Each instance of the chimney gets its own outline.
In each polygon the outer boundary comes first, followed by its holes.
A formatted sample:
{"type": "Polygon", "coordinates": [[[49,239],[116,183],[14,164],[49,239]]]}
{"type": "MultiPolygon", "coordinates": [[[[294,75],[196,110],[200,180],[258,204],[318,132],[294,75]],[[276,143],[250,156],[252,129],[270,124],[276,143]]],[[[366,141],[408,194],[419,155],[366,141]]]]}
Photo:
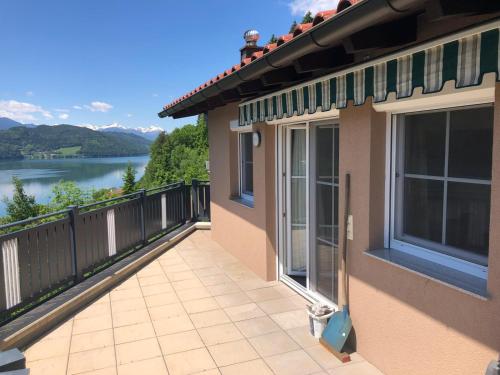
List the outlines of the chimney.
{"type": "Polygon", "coordinates": [[[260,36],[257,30],[251,29],[245,32],[243,37],[245,41],[245,46],[240,49],[241,57],[241,61],[242,61],[246,58],[251,57],[251,55],[255,52],[263,50],[263,47],[261,47],[257,45],[257,41],[259,40],[260,36]]]}

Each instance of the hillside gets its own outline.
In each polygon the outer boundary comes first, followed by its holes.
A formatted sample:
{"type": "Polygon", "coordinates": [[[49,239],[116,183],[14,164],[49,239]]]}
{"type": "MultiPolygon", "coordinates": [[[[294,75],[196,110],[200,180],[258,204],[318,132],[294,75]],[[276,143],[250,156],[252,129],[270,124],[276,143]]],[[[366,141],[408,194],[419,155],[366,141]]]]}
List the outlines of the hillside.
{"type": "Polygon", "coordinates": [[[5,130],[0,130],[0,159],[11,159],[40,154],[68,155],[68,151],[72,150],[80,156],[91,157],[144,155],[149,152],[150,141],[136,135],[120,133],[108,133],[98,132],[85,128],[68,125],[49,126],[41,125],[34,128],[16,127],[5,130]]]}
{"type": "Polygon", "coordinates": [[[21,126],[26,127],[34,127],[34,125],[30,124],[23,124],[9,118],[4,117],[0,117],[0,130],[4,130],[9,129],[13,127],[21,126]]]}

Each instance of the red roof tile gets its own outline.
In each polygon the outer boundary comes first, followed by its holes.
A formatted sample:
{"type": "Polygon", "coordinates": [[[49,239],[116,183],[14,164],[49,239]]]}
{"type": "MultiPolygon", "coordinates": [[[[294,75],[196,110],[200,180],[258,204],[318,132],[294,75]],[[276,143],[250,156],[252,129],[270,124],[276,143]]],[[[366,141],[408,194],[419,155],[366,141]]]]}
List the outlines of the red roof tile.
{"type": "Polygon", "coordinates": [[[337,9],[318,12],[315,16],[312,23],[298,24],[293,31],[293,32],[279,37],[277,43],[268,44],[260,51],[253,53],[251,57],[245,59],[239,64],[234,65],[231,69],[229,69],[208,81],[189,93],[165,106],[164,109],[168,109],[176,105],[191,96],[197,93],[225,77],[230,75],[239,70],[244,66],[249,64],[282,45],[287,43],[294,38],[309,31],[317,25],[327,20],[348,7],[363,0],[341,0],[338,4],[337,9]]]}

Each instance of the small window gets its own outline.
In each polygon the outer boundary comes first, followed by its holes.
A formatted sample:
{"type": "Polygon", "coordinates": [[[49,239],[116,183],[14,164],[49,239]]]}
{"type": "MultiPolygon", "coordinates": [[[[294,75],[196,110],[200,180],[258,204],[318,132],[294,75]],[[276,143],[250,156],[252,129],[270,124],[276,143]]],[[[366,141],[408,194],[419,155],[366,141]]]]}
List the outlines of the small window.
{"type": "Polygon", "coordinates": [[[240,133],[239,138],[239,154],[240,164],[239,168],[240,186],[240,195],[242,199],[247,200],[253,202],[253,140],[251,131],[244,133],[240,133]]]}
{"type": "Polygon", "coordinates": [[[393,224],[390,247],[414,250],[416,255],[420,249],[428,250],[483,267],[487,266],[489,239],[493,128],[493,106],[485,107],[467,107],[450,110],[404,114],[396,117],[393,156],[395,160],[393,172],[393,224]]]}

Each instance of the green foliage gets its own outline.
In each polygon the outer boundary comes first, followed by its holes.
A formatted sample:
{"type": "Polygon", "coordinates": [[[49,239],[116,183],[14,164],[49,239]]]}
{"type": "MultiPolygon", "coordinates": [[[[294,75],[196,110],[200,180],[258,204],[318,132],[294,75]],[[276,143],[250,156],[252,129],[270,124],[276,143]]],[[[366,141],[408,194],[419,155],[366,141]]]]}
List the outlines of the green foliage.
{"type": "Polygon", "coordinates": [[[199,115],[196,126],[190,124],[174,130],[170,133],[161,133],[157,138],[151,147],[151,159],[146,167],[145,174],[140,182],[141,186],[147,188],[155,187],[182,180],[189,184],[193,178],[200,179],[208,179],[208,174],[205,165],[205,161],[208,160],[208,130],[205,118],[205,115],[199,115]]]}
{"type": "Polygon", "coordinates": [[[268,44],[278,43],[277,42],[278,40],[276,36],[274,35],[276,34],[272,34],[270,39],[269,40],[268,44]]]}
{"type": "Polygon", "coordinates": [[[136,175],[136,171],[132,166],[130,162],[129,162],[123,176],[123,184],[124,182],[122,189],[124,195],[133,193],[133,192],[137,190],[136,187],[135,177],[136,175]]]}
{"type": "Polygon", "coordinates": [[[92,202],[91,192],[82,189],[77,186],[75,182],[71,181],[61,181],[52,188],[52,194],[49,205],[51,211],[58,211],[66,208],[73,205],[83,205],[92,202]]]}
{"type": "Polygon", "coordinates": [[[311,11],[308,11],[304,16],[301,22],[303,24],[308,23],[312,23],[314,19],[314,17],[312,15],[311,11]]]}
{"type": "Polygon", "coordinates": [[[18,177],[12,177],[12,182],[14,186],[14,192],[12,200],[7,199],[9,198],[4,198],[4,202],[6,206],[6,210],[8,217],[9,222],[18,221],[24,220],[29,218],[38,216],[40,213],[40,206],[36,202],[34,196],[25,194],[24,187],[22,182],[18,177]]]}
{"type": "Polygon", "coordinates": [[[137,135],[121,133],[106,133],[94,131],[86,128],[67,125],[49,126],[41,125],[34,128],[16,127],[0,131],[0,159],[9,159],[20,158],[24,155],[55,154],[65,154],[100,157],[107,156],[120,156],[143,155],[148,153],[151,142],[137,135]]]}
{"type": "Polygon", "coordinates": [[[293,33],[297,25],[297,22],[294,20],[290,28],[289,33],[293,33]]]}

